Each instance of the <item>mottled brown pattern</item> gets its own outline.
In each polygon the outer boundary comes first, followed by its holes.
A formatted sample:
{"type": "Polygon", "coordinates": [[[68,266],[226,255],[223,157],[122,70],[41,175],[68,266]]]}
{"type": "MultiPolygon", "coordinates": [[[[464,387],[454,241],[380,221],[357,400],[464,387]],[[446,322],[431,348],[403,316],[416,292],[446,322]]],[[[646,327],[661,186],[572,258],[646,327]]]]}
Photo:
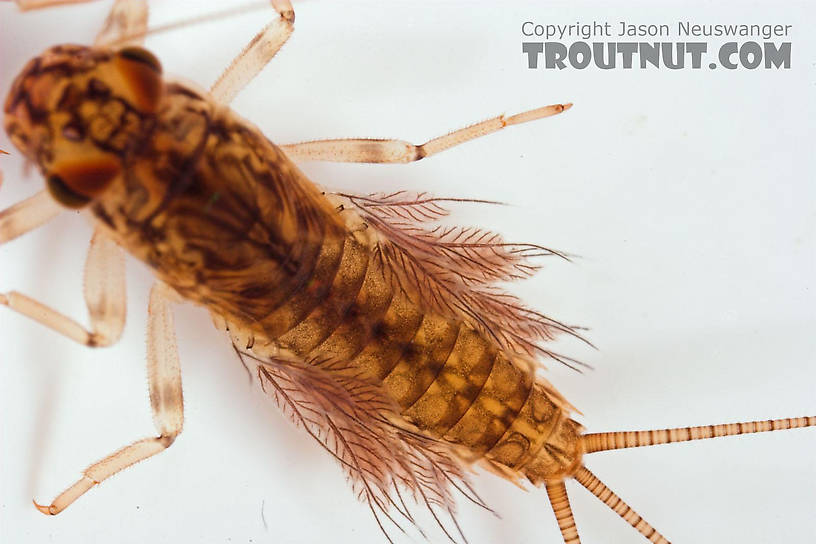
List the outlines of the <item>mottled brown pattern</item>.
{"type": "MultiPolygon", "coordinates": [[[[91,151],[115,158],[122,166],[90,207],[110,236],[154,269],[159,278],[187,299],[202,304],[230,328],[238,347],[259,358],[288,354],[303,360],[338,360],[385,393],[398,413],[392,423],[468,450],[466,457],[504,466],[506,477],[527,476],[534,481],[565,474],[580,457],[576,425],[567,418],[568,407],[542,383],[536,383],[533,365],[496,340],[497,334],[516,334],[523,329],[501,330],[473,322],[482,310],[460,314],[452,308],[470,299],[457,298],[446,304],[430,304],[417,260],[406,276],[392,270],[404,255],[383,243],[382,230],[367,224],[376,217],[350,208],[340,213],[283,153],[250,124],[189,86],[170,83],[145,91],[153,66],[91,48],[56,48],[30,64],[16,82],[6,104],[8,132],[17,145],[31,152],[48,175],[53,153],[83,156],[91,151]]],[[[545,248],[509,245],[483,231],[447,230],[438,241],[433,231],[400,231],[400,243],[410,245],[414,235],[427,253],[437,244],[451,266],[463,260],[477,264],[475,283],[530,273],[518,256],[506,270],[498,266],[511,255],[537,253],[545,248]]],[[[542,319],[531,323],[538,336],[549,337],[559,324],[542,319]]]]}
{"type": "Polygon", "coordinates": [[[203,304],[245,333],[255,355],[273,355],[282,349],[305,359],[327,355],[346,361],[383,388],[396,403],[407,424],[491,460],[534,480],[566,468],[559,451],[542,447],[559,420],[568,421],[563,408],[535,383],[531,369],[497,347],[494,342],[460,320],[423,308],[418,299],[387,280],[382,262],[375,257],[375,239],[349,226],[348,211],[342,217],[271,143],[224,111],[215,111],[189,91],[180,89],[165,100],[156,131],[163,132],[147,150],[152,171],[136,170],[119,189],[139,198],[103,199],[97,206],[114,218],[120,239],[155,268],[161,277],[185,296],[203,304]],[[141,202],[122,211],[113,202],[141,202]]]}
{"type": "MultiPolygon", "coordinates": [[[[511,243],[486,229],[445,225],[446,203],[463,200],[399,191],[367,195],[323,194],[288,158],[391,163],[415,161],[499,130],[566,111],[572,104],[554,104],[509,116],[500,115],[416,145],[406,141],[348,138],[276,146],[226,106],[279,50],[293,32],[294,13],[289,0],[272,0],[280,17],[258,33],[207,93],[163,80],[160,60],[139,45],[148,32],[146,0],[116,0],[95,47],[54,46],[27,64],[12,85],[5,106],[4,126],[11,140],[42,172],[47,190],[0,212],[0,242],[14,239],[57,216],[58,206],[89,209],[98,222],[87,256],[84,296],[91,324],[89,329],[33,298],[14,291],[0,294],[0,304],[88,347],[108,346],[119,338],[125,321],[124,261],[117,243],[152,267],[160,280],[150,293],[147,345],[149,393],[157,436],[140,439],[89,466],[78,480],[47,505],[34,504],[44,514],[57,515],[84,493],[116,473],[169,447],[181,431],[184,417],[181,378],[170,304],[178,295],[209,308],[217,327],[228,330],[239,358],[286,415],[338,460],[356,495],[366,503],[390,542],[384,521],[415,523],[404,497],[424,505],[451,542],[459,541],[437,514],[449,515],[463,541],[467,541],[456,518],[454,491],[487,508],[468,485],[468,465],[475,462],[512,481],[524,478],[546,489],[565,544],[580,543],[564,480],[573,478],[654,544],[669,544],[661,534],[580,463],[585,453],[803,427],[816,426],[816,416],[679,428],[585,434],[569,416],[572,408],[537,372],[537,358],[550,358],[576,370],[585,364],[551,350],[549,342],[561,333],[583,340],[577,329],[530,308],[499,285],[535,274],[539,257],[568,255],[539,245],[511,243]]],[[[22,9],[55,2],[17,1],[22,9]]]]}
{"type": "MultiPolygon", "coordinates": [[[[535,385],[531,372],[513,361],[480,333],[462,323],[421,309],[404,294],[385,283],[378,263],[353,235],[348,235],[344,255],[331,287],[319,304],[307,317],[277,336],[272,331],[281,327],[275,320],[264,319],[265,343],[289,350],[304,358],[329,355],[345,361],[382,386],[396,402],[406,420],[425,432],[449,442],[465,446],[475,455],[481,455],[537,482],[572,468],[577,447],[564,441],[565,436],[577,441],[576,426],[542,386],[535,385]]],[[[288,305],[301,298],[314,301],[314,297],[306,292],[292,297],[288,305]]]]}
{"type": "Polygon", "coordinates": [[[276,338],[292,329],[301,322],[324,300],[332,286],[335,277],[340,267],[346,243],[341,239],[325,239],[312,274],[300,287],[291,291],[288,299],[262,319],[263,327],[269,338],[276,338]]]}
{"type": "Polygon", "coordinates": [[[442,436],[458,421],[462,418],[480,393],[492,370],[498,351],[478,333],[472,329],[461,327],[456,344],[436,378],[421,397],[409,408],[405,411],[405,415],[418,425],[436,436],[442,436]]]}
{"type": "Polygon", "coordinates": [[[531,461],[535,455],[540,449],[558,421],[559,409],[549,398],[540,386],[534,385],[522,408],[506,432],[487,454],[490,458],[502,464],[514,469],[524,466],[526,462],[531,461]]]}

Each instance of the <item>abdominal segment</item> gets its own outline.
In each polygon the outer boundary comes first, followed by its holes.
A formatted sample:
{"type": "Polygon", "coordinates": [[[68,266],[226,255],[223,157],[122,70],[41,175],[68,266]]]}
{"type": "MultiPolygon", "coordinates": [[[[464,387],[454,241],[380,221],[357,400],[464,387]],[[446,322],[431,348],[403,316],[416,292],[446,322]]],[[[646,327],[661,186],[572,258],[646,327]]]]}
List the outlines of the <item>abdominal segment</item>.
{"type": "Polygon", "coordinates": [[[406,423],[437,439],[463,447],[472,460],[485,459],[516,475],[522,474],[560,422],[566,419],[564,410],[534,378],[533,371],[518,363],[477,330],[465,323],[422,309],[407,292],[391,281],[368,244],[353,235],[342,237],[325,236],[311,276],[285,300],[254,326],[253,351],[261,356],[284,350],[307,360],[314,357],[329,357],[347,362],[350,368],[381,386],[394,403],[406,423]]]}

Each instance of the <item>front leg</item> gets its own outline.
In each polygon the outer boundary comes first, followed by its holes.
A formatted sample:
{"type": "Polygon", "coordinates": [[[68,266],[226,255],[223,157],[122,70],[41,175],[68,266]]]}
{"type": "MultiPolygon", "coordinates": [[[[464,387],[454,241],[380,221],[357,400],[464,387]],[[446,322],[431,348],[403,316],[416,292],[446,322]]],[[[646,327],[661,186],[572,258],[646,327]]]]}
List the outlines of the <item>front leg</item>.
{"type": "Polygon", "coordinates": [[[83,476],[46,506],[35,504],[40,511],[46,514],[55,515],[61,512],[91,488],[118,472],[167,449],[181,432],[183,424],[183,399],[180,368],[170,303],[175,294],[163,284],[156,284],[150,292],[147,347],[147,364],[150,400],[157,436],[141,439],[96,462],[83,472],[83,476]]]}
{"type": "Polygon", "coordinates": [[[45,224],[58,215],[63,210],[45,190],[43,190],[29,198],[19,202],[0,212],[0,245],[25,234],[45,224]]]}

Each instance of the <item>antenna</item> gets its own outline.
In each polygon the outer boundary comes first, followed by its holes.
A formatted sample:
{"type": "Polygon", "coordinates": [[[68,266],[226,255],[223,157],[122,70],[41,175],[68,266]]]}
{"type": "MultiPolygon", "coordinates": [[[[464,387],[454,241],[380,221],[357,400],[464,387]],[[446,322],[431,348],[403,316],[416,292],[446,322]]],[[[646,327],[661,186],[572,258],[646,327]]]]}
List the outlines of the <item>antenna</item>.
{"type": "Polygon", "coordinates": [[[194,25],[202,23],[269,9],[273,7],[269,1],[256,1],[247,3],[238,6],[168,23],[160,24],[146,30],[145,32],[136,34],[126,34],[111,42],[110,46],[122,45],[134,39],[162,33],[172,30],[194,25]]]}

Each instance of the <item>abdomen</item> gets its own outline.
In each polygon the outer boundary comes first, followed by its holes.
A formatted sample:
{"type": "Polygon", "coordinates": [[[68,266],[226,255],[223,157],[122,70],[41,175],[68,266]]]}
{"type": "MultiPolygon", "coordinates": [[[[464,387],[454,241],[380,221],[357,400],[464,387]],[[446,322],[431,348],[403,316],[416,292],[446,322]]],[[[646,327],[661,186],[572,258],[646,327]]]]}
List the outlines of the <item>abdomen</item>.
{"type": "MultiPolygon", "coordinates": [[[[245,340],[259,356],[284,349],[306,359],[317,356],[329,356],[349,363],[369,378],[381,384],[400,409],[400,415],[408,422],[434,437],[466,447],[475,459],[483,457],[519,473],[537,458],[546,441],[569,417],[523,364],[519,364],[479,332],[465,323],[423,310],[389,281],[369,244],[350,234],[339,238],[326,237],[310,278],[252,327],[253,339],[245,340]]],[[[545,472],[559,469],[554,465],[545,472]]]]}
{"type": "Polygon", "coordinates": [[[550,446],[558,447],[558,436],[573,429],[566,410],[541,382],[536,382],[531,366],[518,362],[466,322],[424,310],[389,280],[368,236],[348,227],[329,201],[264,135],[232,114],[214,109],[206,100],[181,87],[169,87],[155,132],[128,175],[93,209],[100,221],[123,246],[153,267],[159,277],[186,298],[203,305],[226,322],[237,339],[259,356],[271,356],[283,348],[304,359],[325,355],[346,362],[385,389],[406,422],[436,438],[465,447],[475,459],[487,459],[508,469],[510,475],[524,474],[536,481],[571,464],[571,454],[549,453],[550,446]],[[120,202],[134,203],[122,209],[120,202]]]}

